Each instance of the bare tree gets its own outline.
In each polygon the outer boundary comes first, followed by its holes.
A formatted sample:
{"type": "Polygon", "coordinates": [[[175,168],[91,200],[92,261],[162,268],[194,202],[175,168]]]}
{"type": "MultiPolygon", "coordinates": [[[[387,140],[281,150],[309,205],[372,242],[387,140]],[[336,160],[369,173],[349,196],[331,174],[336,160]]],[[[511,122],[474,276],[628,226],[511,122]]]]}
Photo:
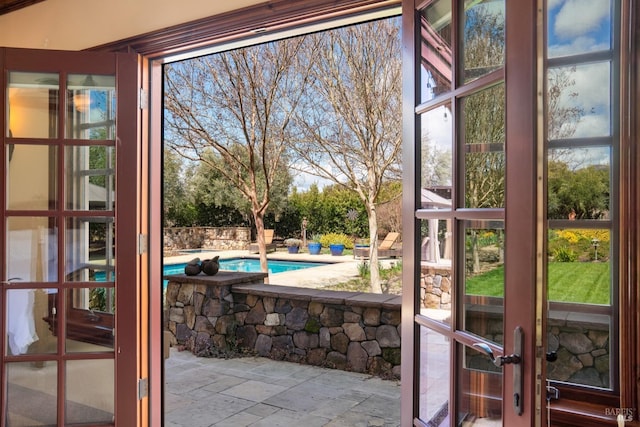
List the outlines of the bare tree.
{"type": "MultiPolygon", "coordinates": [[[[465,180],[464,191],[465,207],[477,209],[504,207],[505,183],[505,84],[498,84],[489,88],[466,97],[462,104],[464,151],[464,172],[465,180]]],[[[502,66],[504,58],[504,15],[503,11],[480,4],[466,11],[466,21],[464,31],[464,72],[465,82],[482,76],[502,66]]],[[[467,231],[471,249],[472,271],[477,274],[480,270],[479,229],[470,227],[467,231]]],[[[499,260],[503,259],[502,231],[495,230],[499,244],[499,260]]]]}
{"type": "Polygon", "coordinates": [[[262,271],[268,272],[264,231],[264,215],[271,201],[274,183],[282,168],[289,167],[285,141],[290,139],[289,132],[291,117],[302,96],[305,77],[305,66],[298,64],[306,38],[300,37],[217,54],[168,65],[166,74],[166,139],[170,147],[185,158],[200,162],[216,170],[249,201],[256,228],[262,271]]]}
{"type": "Polygon", "coordinates": [[[382,293],[378,264],[378,217],[376,205],[383,182],[387,179],[399,177],[399,156],[401,148],[401,69],[399,23],[395,18],[370,22],[311,35],[319,46],[309,53],[309,61],[312,65],[310,87],[305,98],[306,103],[297,116],[297,124],[300,131],[299,139],[293,147],[305,164],[310,166],[307,172],[332,181],[357,193],[365,206],[368,216],[371,249],[370,258],[371,288],[373,292],[382,293]]]}

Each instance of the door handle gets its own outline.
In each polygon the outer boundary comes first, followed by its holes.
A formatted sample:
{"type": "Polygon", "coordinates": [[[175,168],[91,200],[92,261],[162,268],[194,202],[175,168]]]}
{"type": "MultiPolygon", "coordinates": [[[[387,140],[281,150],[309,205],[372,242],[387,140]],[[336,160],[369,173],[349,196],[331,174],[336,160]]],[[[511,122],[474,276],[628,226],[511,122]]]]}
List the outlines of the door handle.
{"type": "Polygon", "coordinates": [[[514,329],[514,336],[513,353],[509,355],[495,357],[493,352],[487,344],[483,343],[475,343],[472,345],[485,353],[492,361],[496,367],[501,367],[507,364],[514,364],[513,379],[513,404],[514,410],[517,415],[521,415],[523,411],[523,401],[522,397],[523,389],[523,367],[521,354],[523,354],[523,328],[519,326],[514,329]]]}
{"type": "Polygon", "coordinates": [[[476,343],[472,345],[481,350],[492,360],[493,364],[497,367],[501,367],[506,364],[519,364],[521,361],[520,355],[515,353],[510,355],[494,357],[494,353],[488,345],[484,343],[476,343]]]}

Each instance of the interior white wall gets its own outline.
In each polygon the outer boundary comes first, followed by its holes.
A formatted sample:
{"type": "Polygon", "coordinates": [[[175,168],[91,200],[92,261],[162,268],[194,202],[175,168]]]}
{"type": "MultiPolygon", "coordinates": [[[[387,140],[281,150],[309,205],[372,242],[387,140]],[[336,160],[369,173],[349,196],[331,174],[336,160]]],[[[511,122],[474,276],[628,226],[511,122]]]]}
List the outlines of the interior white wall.
{"type": "Polygon", "coordinates": [[[119,40],[187,22],[265,2],[262,0],[108,0],[46,0],[34,5],[0,16],[0,47],[15,47],[72,50],[79,50],[119,40]]]}

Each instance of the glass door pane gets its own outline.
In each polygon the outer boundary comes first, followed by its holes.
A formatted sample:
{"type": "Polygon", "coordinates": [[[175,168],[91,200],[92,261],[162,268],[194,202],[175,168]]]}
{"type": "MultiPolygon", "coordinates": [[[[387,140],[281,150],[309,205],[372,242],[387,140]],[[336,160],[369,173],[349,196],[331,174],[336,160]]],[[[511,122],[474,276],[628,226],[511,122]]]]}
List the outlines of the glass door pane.
{"type": "Polygon", "coordinates": [[[456,425],[468,427],[475,426],[493,426],[498,427],[502,426],[502,369],[497,367],[487,358],[486,354],[469,347],[458,344],[458,361],[455,369],[458,374],[457,400],[458,404],[457,421],[456,425]]]}
{"type": "Polygon", "coordinates": [[[503,338],[504,314],[503,310],[505,282],[504,275],[504,228],[502,222],[496,221],[492,223],[479,221],[465,223],[464,237],[465,241],[465,255],[464,304],[464,330],[497,344],[503,345],[503,338]]]}
{"type": "Polygon", "coordinates": [[[547,15],[548,22],[546,70],[547,168],[547,295],[547,383],[561,390],[558,396],[561,402],[567,391],[589,390],[593,401],[617,397],[618,381],[618,288],[620,280],[618,246],[618,222],[620,146],[617,87],[618,83],[617,32],[613,30],[620,14],[619,3],[603,0],[594,11],[593,19],[574,11],[571,2],[561,1],[548,6],[547,15]],[[575,43],[574,37],[568,38],[561,25],[569,13],[574,26],[572,31],[579,31],[582,43],[575,43]]]}
{"type": "Polygon", "coordinates": [[[7,119],[6,136],[12,138],[40,138],[49,139],[58,137],[58,127],[60,76],[56,73],[45,73],[10,71],[7,88],[7,119]]]}

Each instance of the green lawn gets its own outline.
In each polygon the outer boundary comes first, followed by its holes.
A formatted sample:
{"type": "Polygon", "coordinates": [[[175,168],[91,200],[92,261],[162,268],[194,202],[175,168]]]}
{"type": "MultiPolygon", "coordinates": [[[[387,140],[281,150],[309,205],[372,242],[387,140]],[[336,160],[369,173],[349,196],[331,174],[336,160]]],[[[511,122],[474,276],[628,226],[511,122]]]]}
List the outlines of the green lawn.
{"type": "MultiPolygon", "coordinates": [[[[549,264],[548,270],[549,293],[548,298],[552,301],[608,305],[610,301],[610,267],[608,262],[570,262],[562,263],[556,262],[549,264]]],[[[501,266],[486,273],[467,279],[466,288],[467,294],[503,297],[504,267],[501,266]]]]}

